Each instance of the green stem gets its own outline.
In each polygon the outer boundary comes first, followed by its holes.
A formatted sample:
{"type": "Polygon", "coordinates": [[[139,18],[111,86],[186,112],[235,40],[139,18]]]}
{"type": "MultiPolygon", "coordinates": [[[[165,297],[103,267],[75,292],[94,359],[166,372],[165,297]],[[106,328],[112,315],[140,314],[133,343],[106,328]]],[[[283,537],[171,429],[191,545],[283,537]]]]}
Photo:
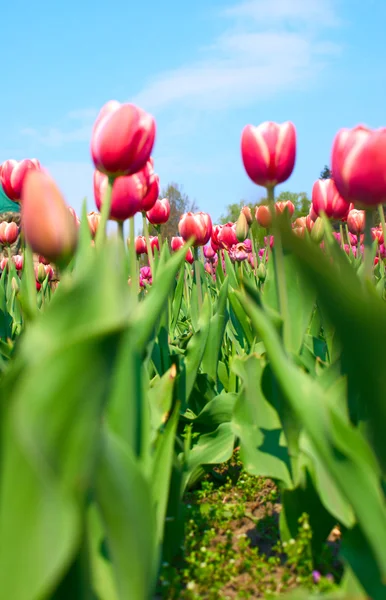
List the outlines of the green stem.
{"type": "Polygon", "coordinates": [[[195,269],[195,273],[197,289],[198,297],[198,305],[200,311],[203,303],[202,292],[201,280],[200,269],[199,252],[197,247],[195,247],[194,250],[195,264],[194,262],[195,269]]]}
{"type": "Polygon", "coordinates": [[[149,265],[151,270],[152,276],[153,282],[155,277],[154,266],[154,262],[152,250],[150,240],[148,224],[146,214],[146,212],[142,212],[143,228],[143,232],[145,237],[148,256],[149,265]]]}
{"type": "Polygon", "coordinates": [[[138,291],[139,281],[138,283],[137,263],[137,259],[135,247],[135,228],[134,217],[129,218],[129,228],[130,242],[129,246],[130,258],[130,266],[131,286],[133,301],[134,305],[137,301],[138,291]]]}
{"type": "Polygon", "coordinates": [[[97,248],[103,244],[106,238],[106,230],[107,222],[110,216],[110,214],[112,199],[113,186],[115,179],[109,176],[107,186],[105,194],[102,201],[101,218],[97,231],[95,238],[95,244],[97,248]]]}
{"type": "Polygon", "coordinates": [[[350,253],[353,257],[353,254],[351,242],[348,227],[346,222],[345,224],[345,230],[347,239],[350,249],[350,253]]]}
{"type": "Polygon", "coordinates": [[[268,201],[272,217],[272,226],[274,238],[274,243],[273,252],[275,271],[276,286],[278,299],[279,310],[284,323],[288,322],[288,310],[287,293],[285,275],[285,271],[283,250],[281,240],[280,231],[277,222],[277,217],[275,207],[274,187],[269,188],[267,188],[268,196],[268,201]]]}
{"type": "Polygon", "coordinates": [[[159,246],[160,256],[162,251],[163,246],[163,242],[161,232],[161,228],[158,224],[156,227],[158,234],[159,246]]]}
{"type": "MultiPolygon", "coordinates": [[[[373,267],[372,260],[372,244],[371,227],[371,223],[372,211],[366,209],[365,216],[364,253],[364,276],[365,280],[372,280],[373,267]]],[[[360,234],[358,240],[358,247],[360,252],[360,234]]]]}
{"type": "Polygon", "coordinates": [[[339,224],[340,234],[340,239],[341,243],[340,243],[342,250],[344,247],[344,241],[343,224],[341,223],[339,224]]]}
{"type": "Polygon", "coordinates": [[[386,244],[386,228],[384,211],[383,206],[381,203],[378,207],[378,209],[381,221],[381,225],[383,234],[384,244],[386,244]]]}
{"type": "Polygon", "coordinates": [[[118,233],[119,237],[124,244],[124,222],[122,221],[118,221],[118,233]]]}

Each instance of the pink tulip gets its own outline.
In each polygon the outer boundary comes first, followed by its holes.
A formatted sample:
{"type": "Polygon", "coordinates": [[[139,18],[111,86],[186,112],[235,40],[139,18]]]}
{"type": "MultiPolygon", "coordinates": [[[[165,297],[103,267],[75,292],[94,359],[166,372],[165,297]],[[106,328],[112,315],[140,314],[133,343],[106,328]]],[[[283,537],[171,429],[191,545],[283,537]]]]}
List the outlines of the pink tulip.
{"type": "Polygon", "coordinates": [[[9,259],[8,257],[3,257],[0,262],[0,268],[3,272],[7,267],[9,259]]]}
{"type": "Polygon", "coordinates": [[[386,128],[374,130],[364,126],[360,125],[352,129],[341,129],[337,134],[334,141],[332,151],[332,168],[337,188],[342,196],[348,202],[353,202],[356,206],[364,208],[386,203],[386,128]]]}
{"type": "Polygon", "coordinates": [[[18,237],[19,233],[19,228],[16,223],[12,222],[9,223],[3,220],[0,224],[0,245],[11,245],[15,243],[18,237]]]}
{"type": "Polygon", "coordinates": [[[270,248],[272,249],[274,245],[274,236],[272,235],[270,236],[265,236],[264,238],[264,242],[267,247],[269,243],[270,248]]]}
{"type": "Polygon", "coordinates": [[[167,222],[169,218],[170,214],[170,205],[168,199],[164,198],[156,201],[152,209],[146,213],[147,219],[154,225],[159,225],[167,222]]]}
{"type": "Polygon", "coordinates": [[[97,213],[93,211],[87,214],[87,219],[90,231],[92,238],[94,238],[97,232],[99,224],[100,224],[101,217],[100,213],[97,213]]]}
{"type": "MultiPolygon", "coordinates": [[[[117,177],[114,182],[112,194],[112,199],[110,213],[110,219],[118,221],[124,221],[132,217],[141,210],[141,202],[147,192],[147,187],[145,179],[142,174],[136,174],[129,176],[117,177]]],[[[100,212],[108,183],[108,176],[95,170],[94,175],[94,193],[96,205],[100,212]]]]}
{"type": "Polygon", "coordinates": [[[292,217],[294,213],[295,209],[295,208],[294,204],[290,201],[280,201],[275,203],[275,206],[276,214],[280,214],[284,213],[285,210],[287,210],[290,217],[292,217]]]}
{"type": "Polygon", "coordinates": [[[145,266],[140,269],[140,276],[139,274],[140,281],[140,286],[142,287],[146,287],[146,285],[151,285],[152,283],[152,275],[151,270],[149,266],[145,266]]]}
{"type": "Polygon", "coordinates": [[[147,183],[147,191],[141,202],[141,211],[144,212],[150,211],[154,206],[159,196],[159,176],[153,172],[152,159],[150,159],[147,164],[143,170],[143,173],[146,179],[147,183]]]}
{"type": "Polygon", "coordinates": [[[146,239],[144,236],[137,236],[135,239],[135,246],[136,254],[138,255],[143,254],[147,254],[147,250],[146,239]]]}
{"type": "Polygon", "coordinates": [[[212,227],[212,230],[210,244],[214,251],[217,252],[221,247],[218,237],[220,233],[223,226],[224,225],[217,224],[212,227]]]}
{"type": "Polygon", "coordinates": [[[103,106],[95,122],[92,133],[91,146],[92,159],[97,170],[110,176],[115,177],[134,174],[143,169],[149,159],[154,145],[156,128],[154,118],[143,110],[131,104],[121,104],[116,101],[111,101],[103,106]]]}
{"type": "Polygon", "coordinates": [[[203,247],[203,252],[206,259],[211,260],[216,256],[217,256],[216,252],[211,245],[207,245],[203,247]]]}
{"type": "Polygon", "coordinates": [[[64,200],[54,181],[44,172],[37,170],[30,170],[25,179],[21,200],[22,204],[21,218],[24,235],[33,252],[41,254],[53,262],[70,260],[77,244],[77,228],[64,200]]]}
{"type": "Polygon", "coordinates": [[[340,195],[336,187],[334,180],[330,179],[324,180],[317,180],[314,184],[312,192],[312,206],[317,216],[320,216],[323,211],[328,218],[338,220],[347,217],[349,209],[349,203],[344,200],[340,195]]]}
{"type": "Polygon", "coordinates": [[[40,170],[40,162],[36,159],[25,159],[21,161],[11,159],[6,161],[2,165],[0,180],[5,194],[12,200],[18,202],[20,201],[22,194],[22,190],[25,178],[27,174],[30,170],[40,170]]]}
{"type": "Polygon", "coordinates": [[[379,245],[383,244],[384,240],[383,231],[381,227],[376,227],[371,229],[371,233],[373,240],[377,239],[379,245]]]}
{"type": "Polygon", "coordinates": [[[247,125],[242,132],[241,145],[242,158],[245,169],[248,175],[255,184],[267,187],[273,187],[287,180],[290,176],[293,170],[296,156],[296,131],[294,125],[290,122],[279,124],[272,122],[265,122],[257,126],[247,125]]]}
{"type": "Polygon", "coordinates": [[[253,221],[253,219],[250,207],[248,206],[244,206],[241,210],[242,214],[243,213],[246,218],[248,225],[251,225],[253,221]]]}
{"type": "Polygon", "coordinates": [[[23,269],[23,265],[24,261],[23,255],[14,255],[12,258],[13,261],[16,269],[17,271],[21,271],[23,269]]]}
{"type": "Polygon", "coordinates": [[[347,224],[348,228],[351,233],[356,235],[360,234],[364,232],[365,224],[365,211],[353,209],[349,213],[347,217],[347,224]]]}
{"type": "Polygon", "coordinates": [[[231,222],[224,224],[218,234],[217,239],[219,244],[221,248],[226,249],[230,248],[238,243],[236,232],[236,224],[231,222]]]}
{"type": "MultiPolygon", "coordinates": [[[[171,248],[173,252],[177,251],[185,244],[185,240],[182,237],[176,236],[171,238],[171,248]]],[[[191,264],[194,262],[194,257],[192,252],[190,248],[189,248],[186,254],[185,259],[185,260],[191,264]]]]}
{"type": "Polygon", "coordinates": [[[212,222],[209,214],[203,212],[195,213],[196,214],[189,212],[182,215],[180,218],[178,227],[180,235],[187,241],[191,238],[194,238],[193,246],[203,246],[207,243],[211,236],[212,230],[212,222]]]}
{"type": "Polygon", "coordinates": [[[248,252],[244,244],[242,243],[237,243],[229,249],[229,255],[233,263],[234,262],[241,262],[247,259],[248,259],[248,252]]]}

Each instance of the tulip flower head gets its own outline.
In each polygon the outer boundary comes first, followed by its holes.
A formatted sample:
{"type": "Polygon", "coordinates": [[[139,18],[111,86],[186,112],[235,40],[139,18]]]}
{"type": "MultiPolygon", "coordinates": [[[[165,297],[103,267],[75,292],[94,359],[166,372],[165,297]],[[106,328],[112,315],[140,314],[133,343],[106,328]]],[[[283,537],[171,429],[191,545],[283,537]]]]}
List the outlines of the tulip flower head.
{"type": "Polygon", "coordinates": [[[337,134],[333,143],[332,152],[332,168],[337,188],[342,197],[348,202],[354,203],[357,208],[370,208],[386,202],[386,128],[374,130],[360,125],[352,129],[341,129],[337,134]]]}
{"type": "Polygon", "coordinates": [[[91,146],[91,156],[97,170],[111,177],[115,177],[134,174],[144,168],[151,155],[155,139],[156,127],[154,117],[132,104],[121,104],[116,101],[111,101],[103,106],[95,122],[92,133],[91,146]]]}
{"type": "MultiPolygon", "coordinates": [[[[236,232],[236,223],[229,222],[221,227],[218,233],[217,240],[221,248],[230,250],[230,248],[238,243],[238,240],[236,232]]],[[[244,238],[245,239],[246,235],[244,238]]]]}
{"type": "Polygon", "coordinates": [[[151,270],[149,266],[145,266],[140,269],[140,273],[139,278],[140,286],[144,288],[145,287],[152,284],[152,275],[151,270]]]}
{"type": "MultiPolygon", "coordinates": [[[[185,244],[185,240],[180,236],[176,236],[171,238],[171,248],[173,252],[175,252],[179,250],[185,244]]],[[[190,248],[189,248],[186,254],[185,259],[185,260],[191,264],[194,262],[194,257],[192,252],[190,248]]]]}
{"type": "Polygon", "coordinates": [[[349,212],[347,219],[347,225],[349,230],[352,234],[359,235],[363,233],[365,228],[365,210],[358,210],[354,209],[349,212]]]}
{"type": "Polygon", "coordinates": [[[246,246],[242,243],[237,243],[236,245],[232,246],[229,250],[229,255],[233,263],[234,262],[241,262],[248,259],[248,252],[246,246]]]}
{"type": "Polygon", "coordinates": [[[6,195],[12,200],[16,202],[19,202],[22,196],[22,191],[25,178],[27,174],[30,170],[40,170],[40,162],[36,159],[27,159],[19,161],[11,159],[4,162],[2,165],[0,177],[1,184],[6,195]]]}
{"type": "Polygon", "coordinates": [[[324,180],[317,180],[314,184],[312,191],[312,206],[316,215],[320,217],[323,212],[328,218],[339,220],[348,216],[350,206],[348,202],[342,198],[335,184],[334,180],[330,179],[326,179],[324,180]]]}
{"type": "MultiPolygon", "coordinates": [[[[145,178],[140,173],[129,176],[116,177],[113,185],[111,206],[110,211],[110,219],[118,221],[124,221],[132,217],[141,210],[141,203],[147,192],[147,187],[145,178]]],[[[108,176],[95,170],[94,175],[94,193],[96,206],[100,212],[108,184],[108,176]]]]}
{"type": "Polygon", "coordinates": [[[210,239],[212,232],[212,222],[209,214],[202,212],[195,213],[189,212],[181,215],[178,227],[180,234],[186,242],[192,238],[194,239],[193,245],[197,247],[200,246],[204,246],[210,239]]]}
{"type": "Polygon", "coordinates": [[[271,227],[272,223],[272,215],[269,206],[265,205],[260,205],[256,207],[255,212],[255,216],[256,220],[261,227],[267,228],[271,227]]]}
{"type": "Polygon", "coordinates": [[[12,222],[9,223],[3,220],[0,224],[0,244],[4,246],[8,246],[14,244],[18,238],[19,232],[19,228],[16,223],[12,222]]]}
{"type": "Polygon", "coordinates": [[[139,255],[143,254],[147,254],[147,250],[146,239],[144,236],[137,236],[135,239],[135,246],[136,254],[139,255]]]}
{"type": "Polygon", "coordinates": [[[21,271],[23,269],[23,265],[24,261],[23,255],[15,255],[11,257],[15,265],[15,267],[17,271],[21,271]]]}
{"type": "Polygon", "coordinates": [[[272,122],[265,122],[257,126],[247,125],[242,132],[241,141],[241,150],[243,163],[246,171],[251,180],[256,184],[264,187],[271,188],[287,180],[290,176],[294,167],[296,155],[296,131],[293,123],[289,122],[279,124],[272,122]]]}
{"type": "Polygon", "coordinates": [[[77,227],[59,190],[54,182],[47,173],[37,170],[30,170],[25,179],[21,200],[22,204],[21,218],[24,235],[33,252],[44,255],[50,261],[61,264],[66,264],[72,256],[77,244],[77,227]]]}
{"type": "Polygon", "coordinates": [[[87,219],[90,231],[92,238],[94,238],[98,229],[99,224],[101,219],[101,214],[93,211],[87,214],[87,219]]]}
{"type": "Polygon", "coordinates": [[[169,218],[170,214],[170,207],[169,200],[166,198],[157,200],[151,210],[146,213],[147,219],[154,225],[159,225],[167,222],[169,218]]]}

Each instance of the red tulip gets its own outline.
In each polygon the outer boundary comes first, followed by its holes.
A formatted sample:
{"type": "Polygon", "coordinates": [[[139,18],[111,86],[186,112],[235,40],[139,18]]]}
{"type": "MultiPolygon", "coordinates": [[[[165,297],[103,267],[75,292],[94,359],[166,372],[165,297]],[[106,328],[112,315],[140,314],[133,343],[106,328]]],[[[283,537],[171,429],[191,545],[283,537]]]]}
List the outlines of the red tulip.
{"type": "Polygon", "coordinates": [[[15,267],[17,271],[21,271],[23,269],[23,265],[24,261],[23,255],[14,255],[12,258],[13,261],[15,265],[15,267]]]}
{"type": "Polygon", "coordinates": [[[168,199],[164,198],[156,201],[152,209],[146,213],[147,218],[152,225],[157,225],[165,223],[168,221],[170,214],[170,205],[168,199]]]}
{"type": "Polygon", "coordinates": [[[150,236],[149,239],[151,248],[153,251],[154,253],[154,248],[157,248],[159,251],[159,240],[157,236],[150,236]]]}
{"type": "Polygon", "coordinates": [[[349,202],[361,207],[374,206],[386,203],[386,128],[375,130],[360,125],[352,129],[343,129],[339,131],[334,140],[332,151],[332,168],[336,185],[341,195],[349,202]]]}
{"type": "Polygon", "coordinates": [[[221,247],[218,237],[223,226],[223,225],[218,224],[213,226],[212,227],[211,239],[210,243],[214,251],[217,252],[221,247]]]}
{"type": "Polygon", "coordinates": [[[16,223],[12,222],[9,223],[3,220],[0,224],[0,245],[11,245],[15,243],[18,237],[19,233],[19,228],[16,223]]]}
{"type": "Polygon", "coordinates": [[[35,275],[36,281],[40,284],[42,284],[45,280],[48,275],[48,280],[51,280],[53,276],[53,270],[51,265],[50,264],[46,265],[42,263],[37,264],[39,265],[35,265],[35,275]]]}
{"type": "Polygon", "coordinates": [[[365,211],[353,209],[349,213],[347,217],[347,224],[349,231],[353,234],[358,235],[364,233],[365,223],[365,211]]]}
{"type": "Polygon", "coordinates": [[[141,202],[141,211],[146,212],[150,210],[154,207],[159,195],[159,179],[158,175],[154,174],[154,176],[149,180],[147,192],[141,202]]]}
{"type": "Polygon", "coordinates": [[[110,176],[115,177],[125,175],[131,175],[141,170],[146,164],[149,159],[154,144],[156,128],[154,118],[143,110],[131,104],[121,104],[116,101],[111,101],[103,106],[95,122],[92,133],[91,148],[91,154],[96,169],[110,176]]]}
{"type": "Polygon", "coordinates": [[[21,200],[22,204],[21,218],[24,235],[27,242],[35,253],[41,254],[53,262],[65,262],[73,255],[77,242],[77,228],[64,200],[54,181],[44,172],[36,170],[30,170],[25,179],[21,200]]]}
{"type": "MultiPolygon", "coordinates": [[[[113,185],[112,198],[110,213],[110,219],[119,221],[123,221],[133,216],[141,210],[141,202],[147,191],[145,179],[142,174],[135,174],[130,176],[124,176],[116,178],[113,185]]],[[[100,212],[108,183],[108,176],[95,170],[94,175],[94,193],[96,205],[100,212]]]]}
{"type": "Polygon", "coordinates": [[[383,244],[384,240],[383,231],[381,227],[376,227],[371,229],[371,233],[373,240],[377,239],[379,245],[383,244]]]}
{"type": "Polygon", "coordinates": [[[20,202],[24,180],[29,170],[40,170],[40,164],[37,159],[25,159],[21,161],[11,159],[6,161],[2,165],[0,178],[3,189],[8,198],[14,201],[20,202]]]}
{"type": "Polygon", "coordinates": [[[218,242],[223,249],[228,249],[237,244],[238,244],[238,241],[236,233],[236,227],[235,223],[230,222],[224,225],[223,225],[221,229],[218,234],[218,242]]]}
{"type": "Polygon", "coordinates": [[[242,158],[245,169],[248,175],[255,184],[267,187],[272,187],[287,180],[290,176],[294,168],[296,153],[296,131],[294,125],[290,122],[279,124],[272,122],[265,122],[257,126],[247,125],[242,132],[241,145],[242,158]]]}
{"type": "Polygon", "coordinates": [[[194,238],[194,246],[204,246],[208,241],[212,232],[212,222],[209,214],[203,212],[195,213],[188,212],[181,216],[178,227],[180,235],[187,241],[192,237],[194,238]]]}
{"type": "Polygon", "coordinates": [[[256,207],[255,214],[256,221],[260,224],[259,225],[265,228],[269,228],[271,226],[272,222],[272,217],[270,209],[267,205],[260,205],[256,207]]]}
{"type": "Polygon", "coordinates": [[[349,203],[344,200],[340,195],[336,187],[334,180],[330,179],[324,180],[317,180],[314,184],[312,191],[312,208],[319,217],[323,211],[329,219],[341,219],[347,216],[350,208],[349,203]]]}
{"type": "Polygon", "coordinates": [[[137,236],[135,239],[135,246],[136,254],[138,255],[143,254],[147,254],[147,250],[146,239],[144,236],[137,236]]]}
{"type": "Polygon", "coordinates": [[[290,201],[280,201],[275,203],[275,208],[276,214],[282,214],[286,209],[288,212],[290,217],[292,217],[294,213],[295,209],[295,208],[294,204],[290,201]]]}
{"type": "MultiPolygon", "coordinates": [[[[185,240],[182,237],[176,236],[171,238],[171,248],[173,252],[177,251],[185,244],[185,240]]],[[[189,248],[186,254],[185,259],[185,260],[191,264],[194,262],[194,257],[192,252],[190,248],[189,248]]]]}

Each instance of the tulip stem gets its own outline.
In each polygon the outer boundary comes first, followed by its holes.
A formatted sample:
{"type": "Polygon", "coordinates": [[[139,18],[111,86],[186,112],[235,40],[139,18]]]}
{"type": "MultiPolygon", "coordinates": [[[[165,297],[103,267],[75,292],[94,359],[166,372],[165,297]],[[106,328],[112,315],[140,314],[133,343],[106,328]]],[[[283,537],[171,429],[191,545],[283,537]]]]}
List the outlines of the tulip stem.
{"type": "Polygon", "coordinates": [[[344,241],[343,224],[341,223],[339,224],[340,234],[340,245],[343,250],[344,248],[344,241]]]}
{"type": "Polygon", "coordinates": [[[203,300],[202,295],[201,276],[200,271],[199,250],[196,246],[194,249],[195,267],[195,273],[197,289],[198,297],[198,305],[200,311],[202,306],[203,300]]]}
{"type": "Polygon", "coordinates": [[[137,299],[138,291],[138,282],[137,265],[137,261],[135,245],[135,229],[134,216],[129,219],[129,228],[130,242],[129,246],[130,254],[130,265],[131,287],[132,291],[133,303],[136,303],[137,299]]]}
{"type": "Polygon", "coordinates": [[[386,244],[386,229],[385,216],[383,206],[381,203],[378,207],[378,209],[381,221],[381,225],[383,234],[383,243],[386,244]]]}
{"type": "Polygon", "coordinates": [[[154,266],[154,262],[152,250],[150,241],[148,224],[146,214],[146,212],[142,212],[143,228],[143,232],[145,237],[149,264],[152,276],[152,277],[153,282],[155,277],[154,266]]]}
{"type": "Polygon", "coordinates": [[[275,207],[275,203],[274,188],[272,187],[267,188],[269,208],[271,212],[274,238],[273,255],[274,261],[276,285],[279,309],[284,325],[286,322],[288,328],[288,311],[287,294],[285,272],[284,258],[280,232],[277,221],[277,217],[275,207]]]}
{"type": "MultiPolygon", "coordinates": [[[[373,267],[372,260],[372,244],[371,225],[372,211],[366,209],[365,216],[365,221],[364,244],[364,276],[365,280],[371,280],[372,278],[373,267]]],[[[358,236],[358,248],[360,253],[360,233],[358,236]]]]}
{"type": "Polygon", "coordinates": [[[101,220],[98,227],[95,238],[95,244],[97,248],[102,245],[106,238],[106,230],[107,222],[110,216],[114,178],[109,177],[105,193],[102,202],[101,216],[101,220]]]}
{"type": "Polygon", "coordinates": [[[118,234],[121,241],[124,242],[124,222],[122,221],[118,221],[118,234]]]}
{"type": "Polygon", "coordinates": [[[354,253],[353,253],[351,241],[348,228],[347,223],[345,223],[345,230],[348,243],[350,250],[350,255],[351,253],[353,257],[354,255],[354,253]]]}

